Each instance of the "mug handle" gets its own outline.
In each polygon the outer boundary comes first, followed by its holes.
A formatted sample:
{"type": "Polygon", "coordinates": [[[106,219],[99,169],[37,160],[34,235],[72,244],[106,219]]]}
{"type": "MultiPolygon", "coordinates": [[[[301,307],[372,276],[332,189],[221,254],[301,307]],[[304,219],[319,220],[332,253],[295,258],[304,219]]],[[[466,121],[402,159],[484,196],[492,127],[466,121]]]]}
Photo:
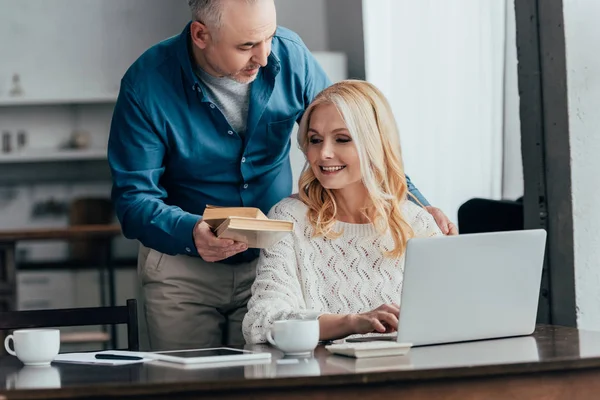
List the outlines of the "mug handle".
{"type": "Polygon", "coordinates": [[[271,331],[270,329],[267,333],[267,339],[270,344],[274,346],[278,346],[277,345],[272,335],[271,331]]]}
{"type": "Polygon", "coordinates": [[[14,346],[14,336],[11,334],[5,338],[4,345],[5,348],[8,353],[14,356],[16,356],[16,352],[14,350],[10,349],[9,343],[11,339],[13,342],[13,348],[14,346]]]}

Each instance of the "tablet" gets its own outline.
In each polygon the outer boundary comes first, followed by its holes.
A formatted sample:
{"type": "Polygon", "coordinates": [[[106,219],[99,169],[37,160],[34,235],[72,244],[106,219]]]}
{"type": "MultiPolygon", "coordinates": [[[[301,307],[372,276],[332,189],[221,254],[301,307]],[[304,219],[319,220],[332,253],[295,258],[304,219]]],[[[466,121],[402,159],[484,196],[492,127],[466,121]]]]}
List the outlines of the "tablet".
{"type": "Polygon", "coordinates": [[[224,347],[217,348],[195,349],[181,350],[150,352],[145,354],[146,357],[158,360],[183,364],[213,363],[217,363],[237,361],[248,361],[270,359],[272,353],[264,352],[257,352],[224,347]]]}

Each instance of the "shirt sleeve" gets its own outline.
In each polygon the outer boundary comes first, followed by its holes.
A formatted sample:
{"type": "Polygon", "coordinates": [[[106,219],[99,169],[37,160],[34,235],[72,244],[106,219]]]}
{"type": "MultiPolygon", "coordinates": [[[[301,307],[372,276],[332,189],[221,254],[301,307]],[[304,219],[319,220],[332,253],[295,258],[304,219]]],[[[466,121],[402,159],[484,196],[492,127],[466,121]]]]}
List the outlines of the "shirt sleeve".
{"type": "MultiPolygon", "coordinates": [[[[293,319],[317,318],[321,313],[307,309],[301,286],[301,282],[298,272],[296,242],[292,233],[267,250],[263,249],[258,260],[256,278],[252,288],[252,296],[248,304],[248,311],[243,321],[243,334],[247,343],[263,343],[267,341],[267,334],[270,330],[273,323],[278,320],[293,319]]],[[[284,216],[271,212],[268,217],[274,219],[284,219],[284,216]]]]}
{"type": "Polygon", "coordinates": [[[406,174],[406,179],[407,183],[408,191],[413,196],[408,196],[408,199],[414,203],[420,206],[430,206],[430,203],[428,201],[421,193],[412,182],[409,176],[407,175],[406,174]],[[421,204],[418,203],[420,202],[421,204]]]}
{"type": "Polygon", "coordinates": [[[179,207],[166,205],[164,201],[167,197],[167,193],[160,183],[160,179],[165,170],[164,160],[167,149],[166,141],[155,129],[132,87],[123,81],[113,115],[108,146],[108,160],[113,180],[112,200],[124,234],[127,238],[136,239],[146,246],[167,254],[198,254],[193,241],[193,228],[201,217],[185,212],[179,207]]]}
{"type": "MultiPolygon", "coordinates": [[[[317,95],[319,93],[326,88],[330,86],[332,82],[314,56],[306,47],[305,50],[305,79],[304,98],[305,108],[307,108],[317,95]]],[[[297,122],[300,122],[303,114],[298,117],[297,122]]]]}

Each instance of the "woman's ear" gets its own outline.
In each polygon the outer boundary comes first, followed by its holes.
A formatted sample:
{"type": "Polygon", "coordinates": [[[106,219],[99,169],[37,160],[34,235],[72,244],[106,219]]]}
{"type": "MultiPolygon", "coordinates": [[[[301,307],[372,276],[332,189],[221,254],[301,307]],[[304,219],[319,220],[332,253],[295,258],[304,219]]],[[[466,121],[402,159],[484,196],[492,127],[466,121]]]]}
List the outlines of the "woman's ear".
{"type": "Polygon", "coordinates": [[[197,47],[201,49],[205,49],[208,45],[211,39],[211,35],[207,26],[202,23],[198,21],[193,21],[190,27],[191,35],[191,40],[197,47]]]}

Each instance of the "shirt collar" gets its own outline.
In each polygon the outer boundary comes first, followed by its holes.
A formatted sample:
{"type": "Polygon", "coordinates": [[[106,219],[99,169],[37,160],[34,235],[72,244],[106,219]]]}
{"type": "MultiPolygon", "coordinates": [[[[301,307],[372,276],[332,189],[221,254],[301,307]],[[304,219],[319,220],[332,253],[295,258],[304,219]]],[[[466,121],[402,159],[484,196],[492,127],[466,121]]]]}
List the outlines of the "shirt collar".
{"type": "Polygon", "coordinates": [[[179,60],[186,82],[191,90],[196,90],[196,88],[200,87],[200,83],[194,71],[190,54],[191,42],[190,31],[190,27],[192,22],[190,21],[179,36],[178,43],[178,56],[179,60]]]}

